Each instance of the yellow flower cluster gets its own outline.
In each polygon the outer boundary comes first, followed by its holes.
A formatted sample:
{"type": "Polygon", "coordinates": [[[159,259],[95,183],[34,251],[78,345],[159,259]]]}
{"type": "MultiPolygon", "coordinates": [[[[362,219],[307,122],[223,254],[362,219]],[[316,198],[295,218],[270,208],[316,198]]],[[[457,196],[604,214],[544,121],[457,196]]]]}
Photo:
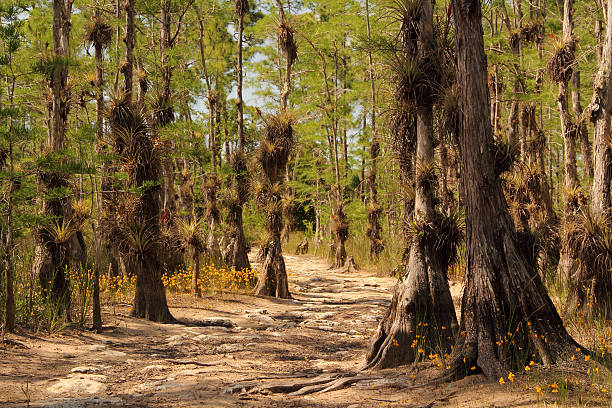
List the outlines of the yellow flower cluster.
{"type": "MultiPolygon", "coordinates": [[[[237,291],[241,289],[248,289],[253,287],[256,281],[257,271],[253,269],[247,269],[237,270],[233,268],[221,267],[217,267],[213,265],[204,265],[200,267],[199,274],[198,285],[201,292],[205,292],[214,293],[222,291],[237,291]]],[[[162,281],[167,290],[173,293],[188,293],[193,292],[192,282],[193,280],[193,271],[191,266],[173,273],[165,273],[162,277],[162,281]]]]}
{"type": "Polygon", "coordinates": [[[100,278],[100,292],[113,298],[118,301],[131,299],[135,287],[136,279],[136,275],[128,276],[107,276],[101,273],[100,278]]]}
{"type": "Polygon", "coordinates": [[[189,292],[192,280],[192,267],[188,267],[174,272],[165,272],[162,276],[162,282],[166,289],[172,292],[177,293],[187,293],[189,292]]]}

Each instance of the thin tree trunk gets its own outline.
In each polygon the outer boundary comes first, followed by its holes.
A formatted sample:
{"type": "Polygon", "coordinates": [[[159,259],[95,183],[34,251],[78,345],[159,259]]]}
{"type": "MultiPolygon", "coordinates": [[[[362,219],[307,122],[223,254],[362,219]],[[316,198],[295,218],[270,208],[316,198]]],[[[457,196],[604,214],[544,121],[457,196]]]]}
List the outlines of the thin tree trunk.
{"type": "Polygon", "coordinates": [[[246,239],[244,235],[243,222],[243,206],[246,201],[248,194],[246,182],[248,177],[244,154],[244,150],[246,142],[244,132],[243,101],[243,46],[244,16],[248,11],[249,5],[247,0],[237,0],[235,5],[238,19],[237,64],[237,93],[236,104],[237,108],[238,148],[232,159],[232,166],[234,174],[234,187],[236,194],[236,199],[232,205],[230,218],[234,229],[233,245],[230,256],[230,263],[236,270],[250,269],[250,263],[248,259],[246,247],[246,239]]]}
{"type": "Polygon", "coordinates": [[[202,297],[200,283],[200,251],[197,246],[193,246],[192,251],[193,274],[192,275],[192,286],[195,296],[199,298],[202,297]]]}
{"type": "MultiPolygon", "coordinates": [[[[384,246],[381,236],[380,216],[382,212],[382,208],[378,202],[376,181],[377,173],[377,163],[380,150],[376,126],[376,98],[374,74],[374,70],[371,50],[368,50],[368,70],[370,85],[370,92],[371,138],[370,154],[371,164],[370,173],[368,177],[369,197],[368,222],[368,227],[367,234],[370,240],[369,255],[371,259],[376,259],[383,250],[384,246]]],[[[368,40],[371,36],[370,23],[369,1],[365,0],[366,16],[366,25],[368,40]]]]}
{"type": "MultiPolygon", "coordinates": [[[[563,186],[564,208],[563,223],[564,233],[561,240],[561,248],[559,266],[561,275],[566,281],[571,276],[574,264],[573,258],[569,244],[569,233],[568,226],[571,219],[579,209],[569,202],[568,197],[572,196],[575,189],[579,187],[576,160],[576,140],[577,128],[572,122],[568,106],[568,84],[570,77],[559,82],[559,91],[557,100],[559,112],[561,120],[561,128],[564,146],[564,181],[563,186]]],[[[563,40],[567,48],[573,55],[575,47],[575,40],[573,34],[573,0],[564,0],[563,31],[563,40]]]]}
{"type": "MultiPolygon", "coordinates": [[[[13,117],[9,114],[8,139],[9,183],[8,192],[7,215],[7,228],[5,246],[4,262],[5,280],[5,310],[4,329],[9,332],[13,332],[15,328],[15,312],[14,285],[14,271],[13,262],[14,240],[13,235],[14,215],[14,192],[16,188],[14,169],[14,152],[13,117]]],[[[13,74],[9,91],[9,102],[11,109],[13,106],[13,101],[16,77],[13,74]]],[[[11,63],[11,72],[12,70],[12,60],[11,63]]]]}
{"type": "Polygon", "coordinates": [[[574,70],[572,76],[572,88],[571,95],[573,111],[577,121],[577,129],[578,137],[583,159],[583,163],[584,175],[587,180],[593,177],[593,166],[591,146],[589,140],[587,126],[582,116],[582,108],[580,100],[580,93],[581,79],[580,71],[574,70]]]}
{"type": "Polygon", "coordinates": [[[199,43],[200,56],[202,67],[202,73],[205,81],[207,92],[207,98],[209,110],[209,146],[211,153],[211,157],[213,172],[216,172],[218,151],[217,153],[216,130],[215,120],[216,102],[216,98],[213,92],[209,75],[207,68],[204,47],[204,22],[198,7],[195,8],[198,17],[199,27],[199,43]]]}
{"type": "MultiPolygon", "coordinates": [[[[57,244],[51,237],[48,230],[54,226],[41,226],[37,234],[34,263],[33,264],[34,272],[38,275],[42,288],[70,319],[70,294],[69,283],[65,273],[66,268],[86,268],[86,255],[83,237],[81,231],[76,231],[62,243],[57,244]]],[[[68,97],[68,64],[64,62],[55,64],[48,79],[52,94],[52,102],[50,108],[51,128],[48,134],[47,148],[53,152],[62,152],[65,148],[64,144],[67,126],[70,101],[68,97]]],[[[69,40],[71,24],[72,0],[54,0],[53,7],[53,50],[55,56],[67,60],[70,56],[69,40]]],[[[72,224],[70,195],[60,198],[42,199],[42,212],[45,216],[54,218],[58,226],[72,224]]],[[[45,193],[63,187],[69,188],[68,176],[54,171],[43,171],[39,176],[39,188],[45,193]]]]}
{"type": "Polygon", "coordinates": [[[131,103],[132,102],[133,88],[133,74],[134,58],[135,36],[135,0],[124,0],[124,8],[126,12],[125,31],[124,41],[126,47],[125,62],[120,69],[124,76],[124,92],[126,93],[127,101],[131,103]]]}

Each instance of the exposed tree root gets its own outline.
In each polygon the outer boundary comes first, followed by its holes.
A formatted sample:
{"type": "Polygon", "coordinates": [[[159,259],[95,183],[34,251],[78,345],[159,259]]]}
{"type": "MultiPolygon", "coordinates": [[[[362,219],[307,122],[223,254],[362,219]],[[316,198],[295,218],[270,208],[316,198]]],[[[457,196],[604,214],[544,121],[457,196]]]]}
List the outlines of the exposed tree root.
{"type": "Polygon", "coordinates": [[[446,372],[442,375],[424,383],[415,384],[407,379],[403,380],[400,378],[387,378],[383,375],[370,373],[363,371],[356,371],[358,372],[343,374],[339,373],[329,374],[323,374],[319,376],[305,380],[304,377],[293,381],[280,383],[274,383],[263,385],[255,381],[248,381],[242,382],[228,386],[223,392],[227,394],[238,394],[245,395],[258,393],[262,394],[279,393],[286,394],[290,396],[300,396],[317,393],[323,393],[340,390],[355,384],[363,383],[370,386],[374,380],[380,387],[392,387],[404,390],[416,389],[433,385],[449,380],[452,377],[446,372]]]}

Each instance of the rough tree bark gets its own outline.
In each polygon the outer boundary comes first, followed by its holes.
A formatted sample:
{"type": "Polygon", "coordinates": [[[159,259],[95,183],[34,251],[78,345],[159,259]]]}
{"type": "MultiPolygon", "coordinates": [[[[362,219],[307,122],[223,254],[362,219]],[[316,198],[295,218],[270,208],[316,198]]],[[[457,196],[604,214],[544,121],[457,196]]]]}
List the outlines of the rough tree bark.
{"type": "MultiPolygon", "coordinates": [[[[598,71],[594,81],[594,90],[592,100],[588,108],[591,119],[594,123],[594,168],[594,174],[591,195],[591,209],[582,213],[579,228],[583,231],[579,236],[581,242],[577,243],[580,261],[578,270],[571,276],[569,293],[566,305],[566,311],[572,311],[578,308],[582,309],[586,307],[602,315],[609,315],[611,311],[610,292],[612,281],[608,264],[609,252],[597,243],[592,243],[593,239],[582,239],[586,236],[593,236],[593,224],[597,225],[598,234],[605,235],[609,233],[611,212],[610,203],[610,190],[612,159],[610,148],[610,117],[612,102],[612,93],[610,89],[612,82],[612,0],[608,0],[607,7],[606,32],[598,71]]],[[[606,238],[596,237],[595,241],[606,238]]]]}
{"type": "Polygon", "coordinates": [[[610,208],[610,184],[612,177],[611,166],[612,160],[611,151],[608,143],[610,136],[610,115],[612,111],[612,92],[610,91],[612,66],[612,1],[608,0],[606,32],[598,71],[594,80],[594,89],[592,99],[588,109],[591,119],[594,123],[594,173],[591,194],[591,206],[593,214],[600,214],[610,208]]]}
{"type": "Polygon", "coordinates": [[[489,94],[487,84],[487,68],[483,37],[481,6],[479,0],[454,0],[452,4],[456,24],[455,35],[457,51],[457,79],[459,92],[460,122],[460,144],[463,194],[465,205],[466,231],[466,260],[465,289],[462,301],[460,333],[450,358],[451,372],[455,377],[465,376],[473,365],[479,367],[488,378],[496,380],[518,368],[517,356],[534,354],[546,365],[553,363],[564,353],[575,350],[577,344],[568,334],[538,275],[519,250],[513,223],[509,214],[499,178],[494,169],[495,161],[491,150],[484,147],[493,145],[492,129],[489,120],[489,94]]]}

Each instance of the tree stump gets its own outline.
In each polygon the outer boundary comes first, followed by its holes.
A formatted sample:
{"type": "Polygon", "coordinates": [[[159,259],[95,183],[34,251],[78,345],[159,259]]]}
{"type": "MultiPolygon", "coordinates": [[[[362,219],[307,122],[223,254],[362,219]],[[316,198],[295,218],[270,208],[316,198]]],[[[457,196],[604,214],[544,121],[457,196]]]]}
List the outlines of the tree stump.
{"type": "Polygon", "coordinates": [[[298,245],[295,252],[295,255],[303,255],[307,253],[308,252],[309,246],[308,239],[306,238],[304,238],[298,245]]]}
{"type": "Polygon", "coordinates": [[[344,273],[348,273],[358,271],[359,269],[358,265],[355,262],[353,256],[348,256],[347,260],[346,260],[344,269],[343,270],[344,273]]]}

